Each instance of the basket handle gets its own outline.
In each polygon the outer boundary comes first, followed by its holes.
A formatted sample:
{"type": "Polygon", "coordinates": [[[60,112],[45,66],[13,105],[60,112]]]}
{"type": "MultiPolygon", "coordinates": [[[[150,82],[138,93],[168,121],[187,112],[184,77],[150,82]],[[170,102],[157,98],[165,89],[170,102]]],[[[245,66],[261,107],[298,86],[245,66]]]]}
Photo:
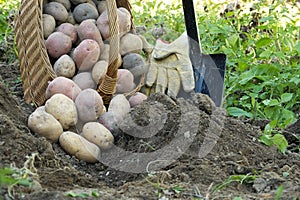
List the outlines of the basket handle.
{"type": "Polygon", "coordinates": [[[117,73],[118,69],[121,65],[122,61],[121,57],[119,53],[119,45],[120,41],[119,34],[119,25],[118,20],[117,9],[116,0],[106,0],[106,4],[108,13],[108,19],[110,31],[110,39],[109,60],[109,64],[107,72],[105,76],[102,81],[98,83],[98,87],[97,90],[98,92],[101,96],[105,105],[109,105],[111,99],[116,90],[117,77],[117,73]]]}

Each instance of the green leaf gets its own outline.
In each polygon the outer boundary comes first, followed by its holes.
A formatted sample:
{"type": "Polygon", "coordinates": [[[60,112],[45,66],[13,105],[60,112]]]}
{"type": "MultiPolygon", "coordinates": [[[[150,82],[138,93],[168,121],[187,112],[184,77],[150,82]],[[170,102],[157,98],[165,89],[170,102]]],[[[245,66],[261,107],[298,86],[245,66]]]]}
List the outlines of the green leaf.
{"type": "Polygon", "coordinates": [[[264,134],[259,137],[259,141],[268,146],[271,146],[273,144],[271,140],[270,139],[270,135],[264,134]]]}
{"type": "Polygon", "coordinates": [[[272,100],[267,99],[263,101],[263,104],[267,106],[276,106],[280,104],[280,102],[276,99],[270,99],[272,100]]]}
{"type": "Polygon", "coordinates": [[[284,154],[288,146],[288,143],[285,137],[281,134],[275,134],[275,135],[271,137],[271,141],[277,146],[280,151],[284,154]]]}
{"type": "Polygon", "coordinates": [[[228,114],[232,116],[238,117],[245,116],[251,118],[253,117],[252,113],[247,112],[242,109],[235,107],[228,107],[227,110],[228,114]]]}
{"type": "Polygon", "coordinates": [[[299,55],[300,53],[300,42],[296,42],[298,43],[295,45],[295,48],[299,55]]]}
{"type": "Polygon", "coordinates": [[[293,93],[285,93],[281,95],[281,103],[285,103],[289,101],[293,98],[293,93]]]}
{"type": "Polygon", "coordinates": [[[267,37],[259,39],[256,43],[256,47],[259,48],[269,45],[271,42],[272,44],[272,39],[271,39],[267,37]]]}

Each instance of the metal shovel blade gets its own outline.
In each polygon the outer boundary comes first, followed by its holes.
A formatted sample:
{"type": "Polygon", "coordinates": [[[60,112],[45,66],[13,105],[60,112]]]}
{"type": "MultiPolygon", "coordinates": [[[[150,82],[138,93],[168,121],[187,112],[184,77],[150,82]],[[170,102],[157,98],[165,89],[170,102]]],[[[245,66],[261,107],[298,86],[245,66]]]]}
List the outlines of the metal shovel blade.
{"type": "Polygon", "coordinates": [[[186,29],[189,40],[190,57],[192,65],[193,65],[195,81],[195,92],[200,93],[207,94],[215,103],[218,107],[222,105],[222,101],[224,86],[224,80],[226,64],[226,54],[203,54],[201,48],[200,40],[199,38],[198,29],[193,0],[182,0],[183,7],[185,20],[186,29]]]}

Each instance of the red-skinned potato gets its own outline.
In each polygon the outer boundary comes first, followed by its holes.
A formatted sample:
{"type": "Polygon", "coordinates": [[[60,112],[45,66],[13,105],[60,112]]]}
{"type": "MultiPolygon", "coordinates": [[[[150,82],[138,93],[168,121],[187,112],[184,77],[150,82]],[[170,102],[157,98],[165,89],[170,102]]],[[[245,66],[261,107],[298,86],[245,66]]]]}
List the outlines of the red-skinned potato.
{"type": "Polygon", "coordinates": [[[90,72],[82,72],[80,73],[79,73],[75,76],[74,76],[72,80],[82,89],[80,90],[88,89],[86,88],[96,89],[96,85],[97,86],[92,77],[92,73],[90,72]]]}
{"type": "Polygon", "coordinates": [[[118,69],[117,76],[116,93],[119,94],[126,93],[132,91],[134,88],[135,87],[133,74],[128,70],[126,69],[118,69]]]}
{"type": "Polygon", "coordinates": [[[77,39],[77,30],[73,24],[69,23],[64,23],[60,24],[57,28],[57,31],[60,32],[64,33],[65,34],[70,37],[73,44],[76,43],[77,39]]]}
{"type": "Polygon", "coordinates": [[[83,41],[85,39],[92,39],[96,41],[99,45],[101,45],[103,44],[102,37],[96,25],[96,21],[93,19],[89,19],[82,21],[79,26],[77,30],[78,31],[78,35],[81,41],[83,41]]]}
{"type": "Polygon", "coordinates": [[[47,100],[45,104],[45,108],[46,112],[50,114],[56,119],[57,119],[62,126],[64,130],[68,130],[68,129],[76,124],[78,120],[77,110],[75,104],[71,99],[66,96],[62,94],[56,94],[51,97],[51,98],[47,100]]]}
{"type": "Polygon", "coordinates": [[[61,76],[63,76],[67,78],[72,78],[74,76],[76,68],[75,64],[73,60],[70,56],[65,54],[66,55],[62,55],[54,64],[53,67],[55,72],[58,77],[61,76]]]}
{"type": "Polygon", "coordinates": [[[63,129],[60,123],[50,114],[45,111],[44,106],[38,108],[29,116],[28,121],[28,127],[35,133],[41,136],[43,136],[53,142],[57,142],[59,137],[63,132],[63,129]]]}
{"type": "Polygon", "coordinates": [[[86,71],[91,70],[95,63],[98,61],[100,53],[100,48],[97,42],[91,39],[85,39],[75,48],[73,54],[73,58],[77,67],[79,70],[80,71],[86,71]]]}
{"type": "Polygon", "coordinates": [[[70,131],[67,131],[62,133],[62,134],[59,138],[59,142],[61,146],[65,151],[71,155],[74,155],[77,159],[85,161],[89,163],[95,163],[97,162],[100,155],[100,150],[98,146],[88,141],[83,137],[82,136],[70,131]]]}
{"type": "Polygon", "coordinates": [[[128,100],[130,104],[131,107],[134,107],[140,104],[147,99],[147,96],[144,94],[140,92],[136,92],[134,95],[130,96],[130,98],[128,100]]]}
{"type": "Polygon", "coordinates": [[[43,28],[44,38],[48,38],[48,36],[54,32],[56,25],[56,24],[55,20],[53,16],[47,14],[43,14],[43,28]]]}
{"type": "MultiPolygon", "coordinates": [[[[131,16],[128,10],[122,7],[121,7],[117,9],[119,28],[120,37],[125,34],[129,32],[131,27],[131,16]]],[[[108,39],[109,39],[110,35],[108,19],[108,14],[106,9],[105,11],[101,13],[101,14],[97,20],[97,26],[102,36],[105,40],[108,39]]]]}
{"type": "Polygon", "coordinates": [[[55,32],[51,34],[50,34],[46,41],[46,45],[47,51],[50,56],[54,58],[57,58],[64,54],[68,54],[70,51],[72,47],[72,42],[70,37],[65,34],[61,32],[55,32]]]}
{"type": "Polygon", "coordinates": [[[101,124],[97,122],[88,122],[83,126],[82,133],[81,135],[90,142],[91,142],[97,145],[101,150],[105,150],[109,149],[113,145],[114,139],[113,135],[111,133],[106,127],[101,124]]]}
{"type": "Polygon", "coordinates": [[[79,120],[81,120],[83,122],[89,122],[96,121],[96,120],[103,112],[103,102],[102,98],[96,90],[92,89],[85,89],[79,94],[75,100],[75,103],[77,108],[79,120]]]}
{"type": "Polygon", "coordinates": [[[117,126],[122,120],[122,116],[119,115],[114,113],[114,112],[109,111],[104,113],[99,117],[99,123],[100,123],[104,126],[110,131],[113,132],[117,130],[117,126]]]}
{"type": "Polygon", "coordinates": [[[95,6],[89,3],[83,3],[78,5],[74,8],[73,13],[74,17],[77,22],[80,23],[85,20],[88,19],[97,19],[99,16],[98,11],[95,6]]]}
{"type": "Polygon", "coordinates": [[[53,16],[55,19],[56,20],[60,22],[65,22],[67,20],[68,16],[68,12],[66,8],[60,3],[56,2],[48,2],[44,7],[44,14],[48,14],[53,16]]]}
{"type": "Polygon", "coordinates": [[[78,95],[81,91],[81,90],[77,84],[70,79],[65,77],[59,76],[61,77],[56,77],[55,79],[50,82],[46,90],[46,97],[47,99],[54,95],[55,94],[63,94],[65,95],[74,101],[78,95]]]}

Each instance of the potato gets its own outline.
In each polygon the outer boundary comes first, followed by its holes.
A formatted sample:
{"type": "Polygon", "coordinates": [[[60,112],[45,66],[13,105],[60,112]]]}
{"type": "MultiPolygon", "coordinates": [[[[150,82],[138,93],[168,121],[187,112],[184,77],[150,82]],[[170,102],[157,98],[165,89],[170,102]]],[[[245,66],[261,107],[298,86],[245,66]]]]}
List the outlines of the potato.
{"type": "MultiPolygon", "coordinates": [[[[131,16],[128,10],[122,7],[121,7],[117,9],[119,28],[120,37],[125,34],[129,32],[131,28],[131,16]]],[[[109,39],[110,35],[108,19],[108,13],[106,9],[105,11],[101,13],[101,14],[97,20],[97,26],[102,36],[105,40],[108,39],[109,39]]]]}
{"type": "Polygon", "coordinates": [[[53,16],[47,14],[43,14],[43,28],[44,38],[48,38],[49,35],[54,32],[56,25],[56,24],[55,20],[53,16]]]}
{"type": "Polygon", "coordinates": [[[93,66],[92,73],[92,77],[94,81],[94,82],[98,84],[100,80],[101,79],[106,75],[108,67],[108,63],[106,61],[102,60],[100,61],[99,61],[93,66]]]}
{"type": "Polygon", "coordinates": [[[125,69],[118,69],[117,76],[116,92],[117,94],[129,92],[133,90],[135,86],[134,82],[134,78],[132,73],[129,70],[125,69]]]}
{"type": "Polygon", "coordinates": [[[144,94],[140,92],[136,92],[134,95],[130,96],[129,100],[128,100],[130,104],[131,107],[134,107],[140,104],[147,99],[147,96],[144,94]]]}
{"type": "Polygon", "coordinates": [[[38,108],[29,116],[28,121],[28,127],[35,133],[41,136],[43,136],[53,142],[57,142],[59,137],[63,132],[63,129],[60,123],[50,114],[45,111],[44,106],[40,108],[38,108]]]}
{"type": "Polygon", "coordinates": [[[65,22],[67,23],[63,23],[58,26],[57,29],[58,32],[61,32],[65,34],[71,38],[72,44],[75,44],[77,40],[77,30],[73,24],[69,23],[65,22]]]}
{"type": "Polygon", "coordinates": [[[97,19],[99,16],[97,9],[92,5],[89,3],[83,3],[78,5],[74,8],[73,13],[74,17],[77,22],[80,23],[85,20],[88,19],[97,19]]]}
{"type": "Polygon", "coordinates": [[[101,14],[107,9],[106,5],[106,1],[99,1],[97,7],[99,14],[101,14]]]}
{"type": "Polygon", "coordinates": [[[72,4],[73,3],[75,5],[83,3],[85,3],[89,0],[70,0],[72,4]]]}
{"type": "Polygon", "coordinates": [[[68,0],[52,0],[50,1],[60,3],[67,9],[65,10],[70,10],[71,8],[71,2],[68,0]]]}
{"type": "Polygon", "coordinates": [[[108,109],[108,112],[112,112],[115,116],[115,117],[119,117],[120,119],[124,119],[124,118],[128,112],[129,114],[130,109],[130,105],[129,102],[123,94],[119,94],[115,96],[111,99],[108,109]]]}
{"type": "Polygon", "coordinates": [[[75,133],[70,131],[67,131],[62,133],[62,134],[59,138],[59,142],[61,146],[65,151],[71,155],[73,155],[80,160],[87,161],[85,162],[91,163],[95,163],[97,162],[100,155],[100,150],[98,146],[88,141],[83,137],[75,133]]]}
{"type": "Polygon", "coordinates": [[[96,41],[99,45],[102,45],[103,43],[101,35],[96,25],[96,21],[93,19],[89,19],[82,21],[79,26],[77,30],[78,31],[78,35],[81,41],[83,41],[85,39],[92,39],[96,41]]]}
{"type": "Polygon", "coordinates": [[[63,94],[65,95],[74,101],[78,95],[81,91],[81,90],[78,85],[71,80],[71,79],[64,77],[61,76],[57,77],[49,83],[49,84],[46,90],[46,97],[47,99],[56,94],[63,94]]]}
{"type": "Polygon", "coordinates": [[[128,53],[136,53],[141,54],[143,47],[143,43],[139,36],[131,33],[128,33],[121,37],[120,42],[120,54],[123,56],[128,53]]]}
{"type": "Polygon", "coordinates": [[[114,138],[112,134],[106,127],[101,124],[97,122],[88,122],[83,126],[82,133],[81,135],[90,142],[96,144],[101,149],[106,150],[110,148],[113,144],[114,140],[114,138]]]}
{"type": "Polygon", "coordinates": [[[108,44],[102,44],[100,47],[100,53],[101,51],[100,55],[99,60],[103,60],[107,62],[108,64],[109,60],[109,53],[110,45],[108,44]]]}
{"type": "Polygon", "coordinates": [[[68,23],[75,25],[76,23],[74,16],[72,12],[69,12],[68,15],[68,17],[66,21],[68,23]]]}
{"type": "Polygon", "coordinates": [[[80,73],[79,73],[75,76],[74,76],[72,80],[82,89],[80,90],[88,89],[86,88],[96,89],[96,85],[97,86],[92,77],[92,73],[90,72],[82,72],[80,73]]]}
{"type": "Polygon", "coordinates": [[[129,53],[123,57],[123,68],[129,70],[133,75],[135,80],[137,80],[139,79],[141,75],[145,74],[147,71],[147,67],[145,59],[139,54],[135,53],[129,53]]]}
{"type": "Polygon", "coordinates": [[[73,54],[73,58],[77,67],[79,70],[80,71],[86,71],[91,70],[95,63],[98,61],[100,53],[100,48],[97,42],[91,39],[85,39],[75,48],[73,54]]]}
{"type": "Polygon", "coordinates": [[[47,51],[50,56],[54,58],[57,58],[64,54],[68,54],[71,49],[72,45],[72,42],[70,37],[61,32],[55,32],[51,34],[50,34],[46,41],[46,45],[47,51]]]}
{"type": "Polygon", "coordinates": [[[56,94],[51,97],[51,98],[47,100],[45,104],[45,108],[46,112],[52,115],[59,121],[62,126],[64,130],[68,130],[69,128],[73,126],[77,123],[78,117],[76,108],[75,104],[71,99],[66,96],[62,94],[56,94]]]}
{"type": "Polygon", "coordinates": [[[103,102],[102,98],[96,90],[92,89],[85,89],[79,94],[75,100],[75,102],[79,118],[81,121],[86,122],[96,121],[96,120],[103,112],[103,102]]]}
{"type": "Polygon", "coordinates": [[[74,76],[76,68],[75,64],[73,60],[70,56],[65,54],[66,55],[62,55],[54,64],[53,67],[55,72],[58,77],[61,76],[63,76],[67,78],[72,78],[74,76]]]}
{"type": "Polygon", "coordinates": [[[122,117],[110,111],[103,113],[99,118],[99,123],[100,123],[110,131],[113,132],[117,130],[117,125],[122,121],[122,117]]]}
{"type": "Polygon", "coordinates": [[[66,21],[68,17],[68,12],[66,8],[61,3],[55,2],[50,2],[44,6],[44,14],[47,14],[52,15],[55,19],[56,20],[60,22],[66,22],[66,21]]]}

